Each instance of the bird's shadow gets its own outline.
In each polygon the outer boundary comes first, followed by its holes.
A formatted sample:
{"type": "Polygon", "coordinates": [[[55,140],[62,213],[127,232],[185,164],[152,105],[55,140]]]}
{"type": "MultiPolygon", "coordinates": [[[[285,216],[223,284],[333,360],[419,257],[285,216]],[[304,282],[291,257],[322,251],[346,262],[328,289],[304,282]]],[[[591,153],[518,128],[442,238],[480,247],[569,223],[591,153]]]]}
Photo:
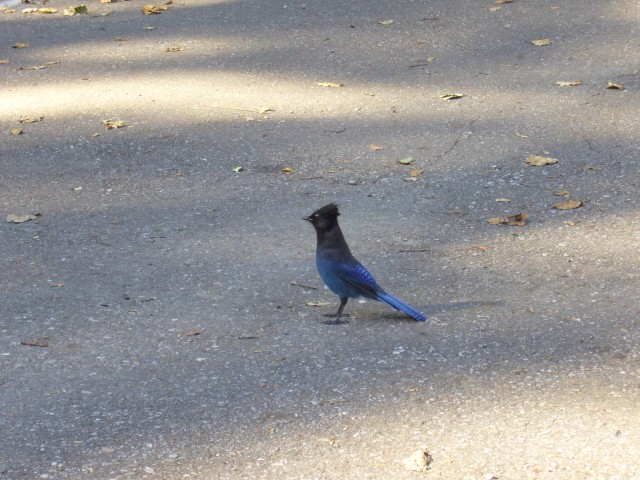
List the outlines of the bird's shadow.
{"type": "MultiPolygon", "coordinates": [[[[451,303],[430,305],[422,311],[427,315],[427,323],[434,316],[445,313],[491,307],[503,307],[506,303],[501,300],[484,300],[482,301],[468,301],[451,303]]],[[[400,312],[396,312],[389,317],[389,318],[395,321],[406,321],[411,323],[415,323],[414,319],[400,312]]]]}
{"type": "Polygon", "coordinates": [[[507,304],[502,300],[483,300],[481,301],[468,301],[451,303],[431,305],[427,308],[425,310],[428,315],[435,315],[449,312],[453,312],[465,310],[469,310],[478,308],[495,307],[501,307],[507,304]]]}
{"type": "MultiPolygon", "coordinates": [[[[506,302],[499,300],[485,300],[481,301],[469,301],[431,305],[423,310],[427,316],[427,322],[435,315],[451,312],[491,307],[500,307],[506,305],[506,302]]],[[[411,323],[416,323],[415,319],[399,311],[385,315],[376,314],[355,316],[364,321],[385,319],[393,321],[405,321],[411,323]]],[[[323,321],[322,324],[327,325],[349,325],[349,321],[341,318],[339,322],[332,320],[323,321]]],[[[333,314],[325,314],[324,317],[333,317],[333,314]]],[[[349,317],[349,314],[343,314],[343,317],[349,317]]]]}

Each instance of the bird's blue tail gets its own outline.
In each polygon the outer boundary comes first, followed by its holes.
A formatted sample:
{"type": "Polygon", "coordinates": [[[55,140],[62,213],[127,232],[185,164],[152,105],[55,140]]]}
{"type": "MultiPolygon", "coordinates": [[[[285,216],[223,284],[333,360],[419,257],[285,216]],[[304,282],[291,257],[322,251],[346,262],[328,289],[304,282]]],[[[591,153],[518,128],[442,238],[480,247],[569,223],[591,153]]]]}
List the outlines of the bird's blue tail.
{"type": "Polygon", "coordinates": [[[379,292],[377,296],[379,300],[389,305],[397,310],[400,310],[406,313],[412,317],[417,321],[424,321],[428,318],[423,314],[410,305],[389,294],[385,292],[379,292]]]}

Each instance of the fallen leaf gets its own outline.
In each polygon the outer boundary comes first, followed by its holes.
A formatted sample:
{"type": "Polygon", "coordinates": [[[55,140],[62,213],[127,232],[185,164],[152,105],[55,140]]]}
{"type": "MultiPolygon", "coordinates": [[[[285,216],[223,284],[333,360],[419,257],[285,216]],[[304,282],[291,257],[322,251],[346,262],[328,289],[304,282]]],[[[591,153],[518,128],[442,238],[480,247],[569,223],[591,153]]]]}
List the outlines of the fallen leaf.
{"type": "Polygon", "coordinates": [[[24,14],[37,13],[50,14],[57,13],[57,9],[51,8],[37,8],[31,7],[33,8],[26,8],[22,10],[23,15],[24,14]]]}
{"type": "Polygon", "coordinates": [[[564,222],[565,225],[572,226],[576,226],[580,221],[581,220],[568,220],[564,222]]]}
{"type": "Polygon", "coordinates": [[[10,60],[8,59],[0,59],[0,65],[5,65],[10,64],[10,60]]]}
{"type": "Polygon", "coordinates": [[[552,42],[550,39],[546,38],[544,39],[540,39],[532,40],[531,43],[536,46],[547,46],[552,44],[552,42]]]}
{"type": "Polygon", "coordinates": [[[331,302],[313,301],[307,301],[306,304],[308,306],[316,307],[320,307],[327,306],[332,304],[331,302]]]}
{"type": "Polygon", "coordinates": [[[157,5],[147,4],[142,7],[142,13],[145,15],[160,14],[167,10],[169,8],[165,5],[157,5]]]}
{"type": "Polygon", "coordinates": [[[13,135],[20,135],[24,133],[23,129],[19,128],[14,128],[10,130],[10,133],[13,135]]]}
{"type": "Polygon", "coordinates": [[[42,214],[38,213],[34,213],[36,214],[24,214],[22,215],[10,214],[6,217],[5,221],[9,223],[23,223],[31,220],[35,220],[42,214]]]}
{"type": "Polygon", "coordinates": [[[577,208],[578,208],[583,205],[583,201],[569,201],[560,203],[554,205],[553,208],[561,210],[571,210],[577,208]]]}
{"type": "Polygon", "coordinates": [[[582,81],[580,80],[577,80],[573,81],[557,81],[556,84],[560,86],[578,86],[582,84],[582,81]]]}
{"type": "Polygon", "coordinates": [[[269,112],[274,112],[275,110],[274,108],[266,106],[262,107],[260,107],[257,111],[258,114],[265,114],[269,112]]]}
{"type": "Polygon", "coordinates": [[[410,182],[416,182],[417,180],[417,178],[415,177],[408,177],[403,179],[405,180],[403,181],[410,182]]]}
{"type": "Polygon", "coordinates": [[[239,173],[245,169],[241,166],[237,166],[232,169],[234,173],[239,173]]]}
{"type": "Polygon", "coordinates": [[[503,7],[499,6],[495,6],[491,7],[488,7],[488,9],[490,12],[494,12],[499,10],[503,7]]]}
{"type": "Polygon", "coordinates": [[[378,23],[382,25],[389,25],[394,23],[394,20],[390,19],[386,19],[388,20],[379,20],[378,23]]]}
{"type": "Polygon", "coordinates": [[[402,463],[407,470],[425,473],[429,470],[432,459],[427,450],[419,450],[415,452],[410,456],[408,458],[404,459],[402,463]]]}
{"type": "Polygon", "coordinates": [[[506,203],[510,202],[510,199],[504,198],[499,198],[495,200],[497,201],[496,202],[506,203]]]}
{"type": "Polygon", "coordinates": [[[180,46],[171,46],[173,47],[169,47],[165,50],[168,52],[177,52],[184,51],[184,47],[180,46]]]}
{"type": "Polygon", "coordinates": [[[184,333],[185,336],[195,336],[203,334],[203,330],[196,329],[192,329],[184,333]]]}
{"type": "Polygon", "coordinates": [[[512,3],[515,1],[513,0],[495,0],[495,4],[503,4],[512,3]]]}
{"type": "Polygon", "coordinates": [[[439,98],[445,100],[450,100],[462,98],[466,95],[463,93],[447,93],[449,94],[445,94],[439,95],[439,98]]]}
{"type": "Polygon", "coordinates": [[[158,27],[150,26],[146,26],[142,29],[147,30],[156,30],[157,28],[158,27]]]}
{"type": "Polygon", "coordinates": [[[63,15],[66,16],[72,16],[78,14],[87,14],[88,12],[86,5],[78,5],[80,6],[70,7],[68,8],[63,11],[63,15]]]}
{"type": "Polygon", "coordinates": [[[611,82],[608,82],[606,88],[609,89],[620,90],[624,88],[623,85],[611,82]]]}
{"type": "Polygon", "coordinates": [[[294,171],[292,167],[284,167],[281,171],[285,174],[287,174],[288,175],[293,173],[294,171]]]}
{"type": "Polygon", "coordinates": [[[565,198],[569,198],[571,194],[570,193],[569,191],[564,190],[562,191],[553,192],[553,194],[557,196],[561,196],[565,198]]]}
{"type": "Polygon", "coordinates": [[[50,282],[49,287],[62,287],[65,285],[62,283],[51,283],[50,282]]]}
{"type": "Polygon", "coordinates": [[[484,252],[488,251],[489,249],[489,247],[484,245],[472,245],[469,247],[480,250],[484,252]]]}
{"type": "Polygon", "coordinates": [[[16,70],[20,71],[31,70],[39,70],[44,69],[47,67],[43,65],[39,65],[37,66],[22,66],[16,69],[16,70]]]}
{"type": "Polygon", "coordinates": [[[536,155],[528,155],[524,163],[528,166],[541,166],[550,165],[558,163],[558,159],[555,158],[536,155]]]}
{"type": "Polygon", "coordinates": [[[113,40],[116,41],[122,42],[127,41],[127,38],[123,37],[117,37],[113,40]]]}
{"type": "Polygon", "coordinates": [[[125,127],[127,125],[121,120],[106,119],[108,120],[103,120],[102,123],[105,127],[107,130],[112,129],[116,129],[125,127]]]}
{"type": "Polygon", "coordinates": [[[19,49],[26,48],[30,45],[23,43],[17,43],[13,45],[12,44],[12,48],[19,49]]]}
{"type": "Polygon", "coordinates": [[[377,151],[384,150],[384,147],[377,145],[371,145],[370,144],[369,149],[373,151],[377,151]]]}
{"type": "Polygon", "coordinates": [[[420,391],[420,387],[415,386],[411,386],[407,388],[407,391],[411,393],[415,393],[420,391]]]}
{"type": "Polygon", "coordinates": [[[41,339],[35,339],[23,341],[20,342],[20,344],[28,346],[35,346],[44,348],[48,347],[48,339],[44,338],[39,338],[41,339]]]}
{"type": "Polygon", "coordinates": [[[423,173],[425,171],[421,169],[414,169],[410,171],[410,176],[412,177],[416,177],[423,173]]]}
{"type": "Polygon", "coordinates": [[[413,157],[407,157],[396,161],[399,163],[403,165],[410,165],[414,161],[413,157]]]}
{"type": "Polygon", "coordinates": [[[503,224],[511,226],[524,226],[527,224],[528,214],[526,213],[520,213],[505,217],[496,217],[487,219],[487,223],[494,225],[503,224]]]}
{"type": "Polygon", "coordinates": [[[419,67],[423,67],[428,65],[437,59],[434,55],[423,60],[418,60],[414,63],[408,66],[409,69],[419,67]]]}
{"type": "Polygon", "coordinates": [[[343,84],[342,83],[324,82],[318,82],[317,85],[323,87],[338,88],[343,86],[343,84]]]}

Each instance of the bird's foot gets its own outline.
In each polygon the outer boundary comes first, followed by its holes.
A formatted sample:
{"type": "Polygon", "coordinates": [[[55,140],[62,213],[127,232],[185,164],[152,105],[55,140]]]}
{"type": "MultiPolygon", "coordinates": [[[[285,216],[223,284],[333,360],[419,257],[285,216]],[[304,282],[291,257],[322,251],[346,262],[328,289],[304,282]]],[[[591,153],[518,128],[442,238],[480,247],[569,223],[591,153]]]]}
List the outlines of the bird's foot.
{"type": "MultiPolygon", "coordinates": [[[[323,324],[328,325],[341,325],[350,323],[346,320],[343,320],[339,318],[334,319],[336,320],[329,320],[322,322],[323,324]]],[[[336,316],[334,315],[333,315],[334,317],[336,316]]]]}
{"type": "Polygon", "coordinates": [[[328,313],[330,314],[324,314],[324,317],[330,318],[334,318],[349,317],[349,314],[341,314],[339,317],[337,313],[332,313],[334,314],[328,313]]]}

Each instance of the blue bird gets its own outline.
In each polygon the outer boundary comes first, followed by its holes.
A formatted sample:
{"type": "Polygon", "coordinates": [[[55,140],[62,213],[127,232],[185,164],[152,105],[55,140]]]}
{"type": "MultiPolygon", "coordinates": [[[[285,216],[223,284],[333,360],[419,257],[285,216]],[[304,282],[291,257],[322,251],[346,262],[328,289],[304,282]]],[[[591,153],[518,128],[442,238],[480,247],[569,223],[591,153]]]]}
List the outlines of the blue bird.
{"type": "Polygon", "coordinates": [[[353,257],[341,231],[337,218],[340,214],[336,204],[331,203],[319,209],[303,219],[311,223],[315,229],[317,236],[316,265],[321,277],[330,290],[339,296],[341,302],[336,314],[326,315],[336,319],[332,322],[326,322],[333,324],[348,323],[340,320],[345,306],[349,298],[363,297],[383,302],[396,309],[405,312],[417,321],[424,321],[428,318],[413,307],[384,291],[378,284],[368,270],[353,257]]]}

